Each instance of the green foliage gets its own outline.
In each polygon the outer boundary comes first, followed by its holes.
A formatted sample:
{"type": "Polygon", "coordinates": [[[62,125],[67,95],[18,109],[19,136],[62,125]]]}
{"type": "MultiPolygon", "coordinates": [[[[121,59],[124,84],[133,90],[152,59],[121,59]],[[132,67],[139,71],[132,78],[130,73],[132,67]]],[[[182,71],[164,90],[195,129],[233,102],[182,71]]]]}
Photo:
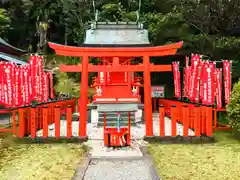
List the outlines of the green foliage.
{"type": "MultiPolygon", "coordinates": [[[[140,10],[140,20],[146,24],[148,28],[150,41],[155,45],[160,45],[183,40],[185,46],[181,49],[181,53],[186,54],[194,52],[208,55],[211,60],[229,59],[233,59],[233,76],[236,80],[240,75],[240,54],[239,50],[240,42],[240,17],[239,19],[240,3],[236,0],[220,0],[222,1],[211,0],[205,1],[187,0],[142,0],[142,4],[140,10]]],[[[38,34],[38,26],[40,22],[44,22],[48,24],[47,36],[47,40],[62,44],[75,45],[83,44],[85,30],[89,27],[88,21],[94,20],[94,9],[92,5],[92,1],[68,0],[45,0],[41,1],[37,0],[20,0],[16,1],[7,1],[4,4],[4,9],[0,9],[0,34],[2,38],[8,39],[10,44],[19,47],[23,49],[32,46],[35,53],[39,42],[38,34]]],[[[100,11],[99,18],[100,21],[137,21],[138,0],[96,0],[96,8],[100,11]]],[[[64,63],[69,64],[76,64],[80,63],[79,59],[75,58],[64,58],[64,63]]],[[[67,75],[77,81],[80,80],[80,73],[71,73],[67,75]]]]}
{"type": "Polygon", "coordinates": [[[0,36],[4,35],[2,34],[4,33],[9,29],[10,25],[10,20],[8,16],[7,15],[7,11],[4,9],[0,8],[0,36]]]}
{"type": "Polygon", "coordinates": [[[227,112],[230,118],[229,119],[229,123],[232,128],[239,134],[240,132],[240,82],[239,80],[236,84],[235,82],[233,89],[231,93],[230,102],[227,106],[227,112]]]}

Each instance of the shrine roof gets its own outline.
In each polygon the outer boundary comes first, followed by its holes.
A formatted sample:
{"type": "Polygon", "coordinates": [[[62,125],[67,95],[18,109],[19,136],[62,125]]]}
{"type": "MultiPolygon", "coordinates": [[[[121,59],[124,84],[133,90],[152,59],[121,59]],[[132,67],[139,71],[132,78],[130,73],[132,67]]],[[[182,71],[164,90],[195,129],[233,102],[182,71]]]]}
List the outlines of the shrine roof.
{"type": "Polygon", "coordinates": [[[0,61],[6,61],[15,63],[19,65],[27,65],[28,63],[22,60],[18,57],[17,57],[10,55],[0,52],[0,61]]]}
{"type": "Polygon", "coordinates": [[[95,22],[91,23],[91,28],[86,31],[84,43],[86,45],[108,45],[112,46],[116,45],[120,45],[124,46],[129,45],[140,46],[138,45],[143,46],[151,45],[150,44],[148,36],[148,30],[144,29],[142,24],[135,22],[95,22]]]}
{"type": "Polygon", "coordinates": [[[0,52],[1,52],[12,55],[19,56],[23,55],[23,54],[27,53],[27,51],[20,49],[17,48],[9,44],[1,38],[0,39],[0,52]]]}
{"type": "Polygon", "coordinates": [[[56,54],[60,55],[69,56],[83,56],[83,55],[99,57],[116,56],[122,57],[135,56],[161,56],[172,55],[176,54],[177,50],[182,47],[183,43],[182,41],[175,43],[161,46],[147,47],[88,47],[82,46],[84,47],[67,46],[50,42],[48,43],[50,47],[51,48],[55,50],[56,54]]]}

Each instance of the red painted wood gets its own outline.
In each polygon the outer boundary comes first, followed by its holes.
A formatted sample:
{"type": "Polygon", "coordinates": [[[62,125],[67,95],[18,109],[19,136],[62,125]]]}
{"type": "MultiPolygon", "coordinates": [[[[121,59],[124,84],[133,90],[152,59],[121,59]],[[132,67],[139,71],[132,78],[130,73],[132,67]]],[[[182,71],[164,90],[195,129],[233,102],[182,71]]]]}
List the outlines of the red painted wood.
{"type": "Polygon", "coordinates": [[[59,139],[60,137],[60,106],[56,106],[54,110],[54,115],[55,129],[55,135],[56,139],[59,139]]]}
{"type": "Polygon", "coordinates": [[[67,117],[66,115],[67,123],[67,136],[68,138],[72,137],[72,109],[70,105],[68,108],[67,106],[67,117]]]}
{"type": "Polygon", "coordinates": [[[171,125],[172,135],[174,138],[177,134],[177,129],[176,126],[177,128],[177,124],[176,117],[177,119],[176,109],[177,111],[176,106],[172,106],[171,109],[171,125]]]}
{"type": "Polygon", "coordinates": [[[87,116],[87,112],[88,94],[88,56],[83,56],[82,59],[82,63],[83,69],[81,77],[81,83],[80,100],[80,115],[79,132],[79,136],[82,137],[86,137],[86,132],[87,116]]]}
{"type": "MultiPolygon", "coordinates": [[[[89,64],[88,72],[143,72],[144,70],[144,65],[121,65],[117,67],[114,67],[110,65],[102,66],[104,65],[95,65],[89,64]]],[[[61,64],[60,67],[60,71],[63,72],[82,72],[82,68],[83,69],[81,64],[79,65],[67,65],[61,64]]],[[[153,72],[168,72],[172,71],[172,66],[170,65],[155,65],[151,64],[150,67],[150,71],[153,72]]]]}
{"type": "Polygon", "coordinates": [[[91,56],[89,55],[96,57],[131,57],[136,56],[134,57],[145,56],[157,56],[172,55],[176,53],[177,49],[181,48],[183,44],[182,40],[181,42],[166,45],[162,46],[150,47],[146,47],[120,48],[113,47],[111,48],[100,48],[102,47],[97,48],[89,47],[91,48],[85,47],[80,47],[68,46],[57,44],[50,42],[48,43],[50,47],[51,48],[55,50],[57,55],[74,56],[91,56]]]}
{"type": "Polygon", "coordinates": [[[151,88],[150,83],[151,85],[150,68],[150,60],[149,56],[145,56],[143,57],[144,69],[145,67],[144,72],[144,107],[148,107],[146,108],[144,108],[144,112],[146,124],[146,136],[153,136],[153,126],[152,111],[152,107],[151,92],[151,88]]]}
{"type": "Polygon", "coordinates": [[[24,115],[24,109],[22,109],[20,108],[18,112],[19,120],[18,133],[18,137],[23,138],[25,135],[25,128],[26,124],[25,126],[24,115]]]}
{"type": "Polygon", "coordinates": [[[32,138],[36,138],[36,108],[31,108],[30,114],[31,116],[31,136],[32,138]]]}
{"type": "Polygon", "coordinates": [[[49,108],[45,107],[43,109],[43,138],[47,138],[48,136],[48,109],[49,108]]]}
{"type": "Polygon", "coordinates": [[[194,124],[195,122],[194,127],[195,136],[198,137],[200,136],[200,107],[198,106],[196,107],[195,108],[195,115],[194,124]]]}
{"type": "Polygon", "coordinates": [[[184,106],[182,107],[183,115],[183,135],[184,137],[188,137],[189,125],[189,110],[188,106],[184,106]]]}
{"type": "Polygon", "coordinates": [[[159,118],[160,124],[159,122],[160,126],[160,136],[163,137],[165,136],[165,121],[164,117],[165,113],[164,110],[164,106],[160,106],[159,109],[159,118]]]}
{"type": "Polygon", "coordinates": [[[213,126],[212,122],[213,118],[212,119],[212,114],[213,110],[212,112],[212,107],[207,107],[206,111],[207,115],[206,122],[206,135],[210,137],[212,136],[212,128],[213,130],[212,126],[213,126]]]}

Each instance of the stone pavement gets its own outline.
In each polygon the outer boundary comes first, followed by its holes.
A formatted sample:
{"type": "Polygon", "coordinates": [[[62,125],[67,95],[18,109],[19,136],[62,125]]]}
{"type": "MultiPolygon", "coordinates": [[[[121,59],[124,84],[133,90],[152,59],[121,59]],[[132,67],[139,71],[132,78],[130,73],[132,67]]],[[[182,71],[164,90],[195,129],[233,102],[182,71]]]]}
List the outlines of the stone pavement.
{"type": "Polygon", "coordinates": [[[83,180],[128,180],[151,180],[151,176],[150,171],[148,168],[147,163],[145,163],[143,154],[140,149],[140,146],[147,144],[143,140],[133,141],[131,147],[115,148],[110,148],[104,147],[103,140],[90,140],[86,143],[91,149],[89,154],[91,161],[85,173],[83,180]]]}
{"type": "Polygon", "coordinates": [[[91,162],[88,169],[85,174],[84,179],[85,180],[151,180],[151,178],[148,171],[146,166],[143,160],[123,161],[105,161],[97,160],[91,162]]]}
{"type": "MultiPolygon", "coordinates": [[[[132,142],[131,147],[126,147],[119,149],[108,148],[104,147],[103,142],[103,127],[98,127],[93,123],[87,123],[87,134],[89,139],[86,143],[91,149],[89,153],[90,163],[86,163],[87,166],[83,172],[78,169],[76,174],[82,174],[81,178],[76,175],[75,180],[141,180],[156,180],[160,179],[156,174],[156,172],[153,167],[151,160],[147,160],[139,148],[148,144],[142,139],[145,135],[145,124],[139,122],[136,127],[132,126],[131,129],[131,136],[132,142]]],[[[158,114],[153,114],[153,125],[154,135],[158,136],[160,128],[159,125],[159,118],[158,114]]],[[[171,120],[165,116],[165,132],[166,136],[171,136],[171,120]]],[[[73,136],[78,136],[79,127],[78,125],[79,121],[72,121],[72,130],[73,136]]],[[[67,124],[65,120],[61,120],[61,126],[60,128],[61,136],[66,136],[66,130],[67,124]]],[[[54,136],[55,130],[54,124],[49,125],[49,136],[54,136]]],[[[183,135],[183,128],[181,124],[177,124],[177,135],[183,135]]],[[[37,136],[42,136],[42,130],[37,132],[37,136]]],[[[189,129],[190,136],[194,136],[194,132],[189,129]]]]}

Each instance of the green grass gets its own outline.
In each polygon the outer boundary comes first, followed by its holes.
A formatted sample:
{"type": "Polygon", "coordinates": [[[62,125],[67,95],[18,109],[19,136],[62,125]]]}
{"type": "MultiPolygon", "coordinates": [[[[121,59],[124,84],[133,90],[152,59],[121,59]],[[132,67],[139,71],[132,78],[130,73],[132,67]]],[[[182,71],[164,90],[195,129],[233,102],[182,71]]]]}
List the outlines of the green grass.
{"type": "Polygon", "coordinates": [[[0,134],[0,174],[1,180],[68,180],[72,178],[75,172],[77,165],[81,163],[82,158],[87,149],[85,145],[77,144],[68,144],[64,143],[58,144],[20,144],[15,141],[13,137],[9,134],[4,133],[0,134]]]}
{"type": "Polygon", "coordinates": [[[218,142],[211,144],[196,145],[184,144],[170,144],[166,145],[154,143],[149,145],[149,152],[152,156],[155,162],[155,166],[159,174],[163,180],[211,180],[229,180],[240,179],[240,141],[234,138],[231,133],[227,132],[218,132],[214,134],[218,142]]]}

